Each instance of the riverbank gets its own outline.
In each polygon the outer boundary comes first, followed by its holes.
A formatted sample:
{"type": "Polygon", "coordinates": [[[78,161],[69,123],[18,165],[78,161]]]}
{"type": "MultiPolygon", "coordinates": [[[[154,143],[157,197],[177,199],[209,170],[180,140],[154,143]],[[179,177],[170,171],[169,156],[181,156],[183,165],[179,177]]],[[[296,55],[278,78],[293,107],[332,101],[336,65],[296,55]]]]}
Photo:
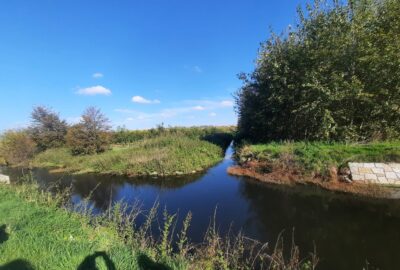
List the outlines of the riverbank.
{"type": "MultiPolygon", "coordinates": [[[[157,220],[158,204],[148,211],[144,212],[135,208],[128,210],[125,205],[117,203],[101,215],[91,216],[88,205],[75,206],[75,212],[71,211],[71,205],[68,204],[67,193],[52,194],[38,191],[38,186],[33,184],[0,185],[0,269],[95,269],[95,265],[103,269],[250,269],[257,265],[266,269],[289,269],[305,269],[316,264],[316,257],[311,257],[303,261],[295,254],[287,260],[283,260],[283,249],[278,245],[273,249],[240,235],[234,237],[230,235],[226,237],[219,235],[215,224],[209,227],[202,243],[193,245],[187,235],[191,220],[191,213],[185,218],[180,231],[174,231],[176,224],[176,215],[164,212],[163,221],[157,220]],[[139,226],[135,222],[140,216],[144,217],[144,223],[139,226]],[[159,236],[154,233],[159,229],[159,236]]],[[[293,246],[297,253],[298,247],[293,246]]]]}
{"type": "Polygon", "coordinates": [[[309,184],[316,185],[329,190],[358,194],[376,197],[385,197],[387,194],[387,190],[379,186],[371,184],[360,184],[351,182],[349,175],[348,162],[400,162],[400,141],[394,141],[392,142],[375,142],[363,144],[326,143],[320,142],[307,143],[305,142],[291,142],[248,145],[243,145],[238,148],[236,155],[239,165],[228,169],[229,174],[248,176],[264,182],[289,185],[292,184],[309,184]]]}
{"type": "Polygon", "coordinates": [[[226,145],[229,144],[230,137],[226,136],[222,144],[218,145],[198,138],[192,138],[185,136],[161,135],[153,138],[146,138],[138,140],[128,144],[112,145],[111,149],[103,153],[92,155],[81,155],[75,156],[66,148],[62,148],[50,149],[44,152],[40,153],[33,159],[32,164],[35,167],[47,168],[59,171],[64,171],[70,173],[95,173],[134,176],[147,175],[160,176],[189,174],[204,170],[214,165],[222,160],[226,145]]]}

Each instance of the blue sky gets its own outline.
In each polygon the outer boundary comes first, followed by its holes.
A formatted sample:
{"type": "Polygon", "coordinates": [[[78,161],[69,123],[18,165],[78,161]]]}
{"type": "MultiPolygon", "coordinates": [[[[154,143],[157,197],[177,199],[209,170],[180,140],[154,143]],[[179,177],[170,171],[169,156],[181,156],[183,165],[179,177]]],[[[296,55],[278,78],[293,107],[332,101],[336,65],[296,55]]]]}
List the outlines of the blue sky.
{"type": "Polygon", "coordinates": [[[46,105],[59,112],[61,116],[72,123],[78,121],[80,113],[88,106],[97,106],[110,118],[114,127],[123,125],[132,129],[150,128],[160,123],[176,126],[236,124],[232,95],[241,84],[236,75],[240,72],[250,72],[253,68],[259,44],[268,38],[270,26],[278,33],[295,22],[297,5],[305,3],[299,0],[248,0],[244,1],[188,0],[105,1],[79,0],[5,0],[0,3],[0,89],[1,96],[0,116],[0,130],[28,126],[30,112],[35,105],[46,105]]]}

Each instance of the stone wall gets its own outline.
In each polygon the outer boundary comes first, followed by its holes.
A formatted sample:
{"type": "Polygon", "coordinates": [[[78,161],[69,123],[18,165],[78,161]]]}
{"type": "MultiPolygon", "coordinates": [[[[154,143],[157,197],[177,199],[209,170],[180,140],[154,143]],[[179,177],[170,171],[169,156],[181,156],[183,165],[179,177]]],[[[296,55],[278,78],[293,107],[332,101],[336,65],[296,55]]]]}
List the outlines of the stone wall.
{"type": "Polygon", "coordinates": [[[375,183],[385,185],[400,185],[400,163],[349,163],[350,170],[351,172],[352,180],[358,182],[371,183],[375,183]]]}

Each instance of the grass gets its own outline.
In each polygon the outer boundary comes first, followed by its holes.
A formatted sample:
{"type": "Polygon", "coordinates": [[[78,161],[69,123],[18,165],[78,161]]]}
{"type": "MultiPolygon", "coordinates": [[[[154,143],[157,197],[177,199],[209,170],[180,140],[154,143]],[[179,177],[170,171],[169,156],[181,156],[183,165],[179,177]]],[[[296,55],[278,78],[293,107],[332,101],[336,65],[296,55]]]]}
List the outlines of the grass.
{"type": "MultiPolygon", "coordinates": [[[[34,190],[28,198],[27,193],[29,189],[19,188],[16,192],[12,187],[0,186],[0,225],[3,225],[3,241],[0,245],[0,265],[4,265],[4,269],[8,269],[5,264],[15,262],[9,265],[10,269],[77,269],[86,257],[100,251],[106,252],[107,256],[114,262],[116,269],[129,269],[131,265],[138,265],[137,256],[131,249],[119,241],[116,232],[108,228],[99,226],[95,228],[90,227],[87,219],[80,215],[58,209],[54,203],[43,203],[44,198],[39,199],[42,203],[37,202],[40,195],[34,190]]],[[[106,269],[104,265],[99,269],[106,269]]]]}
{"type": "Polygon", "coordinates": [[[141,139],[128,144],[118,145],[113,145],[111,150],[100,154],[85,156],[73,156],[67,148],[50,149],[37,155],[33,161],[33,166],[37,167],[58,168],[77,173],[84,173],[88,172],[112,174],[137,175],[162,175],[187,174],[203,170],[219,162],[223,157],[224,147],[212,143],[198,138],[192,138],[184,136],[175,136],[166,134],[151,138],[141,139]]]}
{"type": "Polygon", "coordinates": [[[282,162],[288,162],[299,170],[306,174],[314,174],[326,175],[331,167],[340,168],[346,167],[348,162],[400,162],[400,141],[390,141],[386,142],[374,142],[362,144],[360,143],[336,143],[314,142],[284,142],[280,143],[274,142],[266,144],[245,145],[239,148],[237,153],[239,159],[243,162],[253,160],[263,162],[270,164],[282,162]]]}
{"type": "Polygon", "coordinates": [[[116,204],[103,214],[98,216],[92,216],[86,203],[76,208],[74,212],[68,210],[67,193],[53,195],[47,192],[38,192],[37,185],[31,184],[9,186],[0,184],[0,269],[148,269],[252,269],[256,267],[260,269],[314,269],[318,259],[313,255],[307,260],[300,259],[298,248],[293,245],[288,256],[285,256],[284,249],[279,243],[271,250],[268,245],[262,245],[241,235],[233,237],[222,237],[218,233],[215,221],[211,224],[205,236],[204,242],[193,246],[187,236],[191,218],[190,213],[185,219],[181,231],[176,233],[176,215],[172,215],[164,211],[164,219],[161,223],[157,219],[158,203],[145,214],[145,222],[139,227],[135,226],[136,218],[144,212],[132,206],[130,212],[125,204],[116,204]],[[154,223],[159,224],[159,240],[153,235],[154,223]],[[178,235],[176,245],[173,244],[173,235],[178,235]]]}

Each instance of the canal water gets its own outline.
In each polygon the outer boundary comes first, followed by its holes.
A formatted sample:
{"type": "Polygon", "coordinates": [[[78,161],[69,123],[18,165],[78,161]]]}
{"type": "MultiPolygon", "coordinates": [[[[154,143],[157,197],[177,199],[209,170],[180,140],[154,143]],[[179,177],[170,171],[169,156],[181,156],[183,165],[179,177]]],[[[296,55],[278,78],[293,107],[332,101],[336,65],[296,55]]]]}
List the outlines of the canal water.
{"type": "MultiPolygon", "coordinates": [[[[143,209],[150,209],[158,200],[161,210],[165,208],[171,213],[178,213],[181,221],[190,210],[193,215],[189,234],[193,242],[200,242],[216,210],[216,221],[219,231],[223,234],[230,230],[237,231],[241,230],[245,235],[263,242],[274,244],[281,231],[287,240],[291,242],[293,230],[295,241],[305,256],[315,248],[320,260],[318,269],[362,269],[369,265],[369,269],[400,269],[400,200],[386,199],[374,200],[324,191],[314,187],[283,187],[263,184],[248,178],[227,175],[227,168],[235,163],[231,157],[233,150],[230,146],[223,161],[201,174],[178,177],[156,178],[131,178],[111,176],[87,175],[72,175],[54,174],[44,170],[34,170],[33,174],[43,187],[49,187],[56,183],[62,186],[72,186],[72,202],[76,204],[91,194],[90,200],[95,212],[105,211],[112,203],[122,200],[131,205],[140,202],[143,209]]],[[[22,171],[3,168],[3,173],[10,174],[12,181],[20,177],[22,171]]]]}

